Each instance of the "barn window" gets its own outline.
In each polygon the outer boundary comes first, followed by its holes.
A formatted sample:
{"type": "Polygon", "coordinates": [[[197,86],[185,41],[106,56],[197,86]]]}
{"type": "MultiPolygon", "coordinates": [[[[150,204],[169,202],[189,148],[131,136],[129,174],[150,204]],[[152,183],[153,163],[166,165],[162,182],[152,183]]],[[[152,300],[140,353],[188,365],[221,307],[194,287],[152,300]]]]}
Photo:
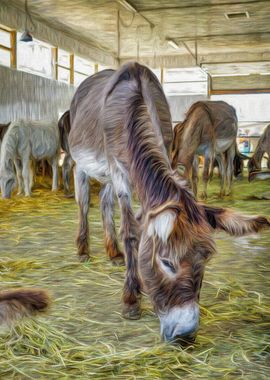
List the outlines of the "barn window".
{"type": "Polygon", "coordinates": [[[161,83],[161,68],[158,68],[154,69],[150,68],[150,69],[156,76],[161,83]]]}
{"type": "Polygon", "coordinates": [[[34,38],[32,43],[19,42],[22,34],[23,33],[17,32],[17,69],[39,75],[44,77],[53,78],[53,63],[52,46],[42,41],[40,41],[34,38]]]}
{"type": "Polygon", "coordinates": [[[164,90],[167,96],[182,95],[201,95],[207,94],[207,74],[199,68],[176,68],[174,69],[164,69],[164,85],[163,83],[164,90]]]}
{"type": "Polygon", "coordinates": [[[73,84],[74,82],[73,73],[73,69],[74,55],[69,52],[66,51],[58,48],[55,52],[56,58],[55,56],[56,64],[56,77],[59,81],[64,82],[69,84],[73,84]]]}
{"type": "Polygon", "coordinates": [[[95,73],[95,64],[92,62],[75,55],[74,58],[74,84],[75,86],[79,86],[79,84],[89,76],[95,73]]]}
{"type": "Polygon", "coordinates": [[[0,64],[6,66],[15,68],[16,66],[16,32],[11,30],[10,29],[0,25],[0,64]]]}

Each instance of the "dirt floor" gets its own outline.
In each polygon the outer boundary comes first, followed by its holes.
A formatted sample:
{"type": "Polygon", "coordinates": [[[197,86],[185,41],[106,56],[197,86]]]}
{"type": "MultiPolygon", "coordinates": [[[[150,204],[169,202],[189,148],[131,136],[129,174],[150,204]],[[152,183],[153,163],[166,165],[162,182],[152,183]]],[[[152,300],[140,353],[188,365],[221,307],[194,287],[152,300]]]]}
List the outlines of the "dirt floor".
{"type": "MultiPolygon", "coordinates": [[[[77,208],[74,199],[65,198],[62,192],[54,194],[46,187],[39,186],[34,190],[32,199],[16,196],[9,200],[0,200],[1,234],[0,246],[1,250],[0,260],[1,288],[5,289],[24,286],[47,288],[54,299],[48,314],[38,318],[25,320],[10,330],[2,331],[0,337],[0,378],[7,379],[196,379],[269,379],[270,367],[270,235],[269,231],[243,238],[233,238],[222,233],[216,234],[218,253],[208,265],[201,294],[201,322],[196,344],[186,349],[162,343],[159,334],[159,323],[147,298],[143,298],[143,315],[140,321],[129,321],[121,318],[121,295],[125,267],[114,267],[105,256],[97,190],[91,198],[90,221],[92,260],[84,264],[78,262],[74,242],[77,229],[77,208]]],[[[234,195],[221,201],[218,197],[218,179],[214,180],[210,186],[209,204],[232,207],[248,214],[262,214],[270,217],[270,200],[256,199],[270,191],[270,181],[247,183],[247,178],[234,184],[234,195]]]]}

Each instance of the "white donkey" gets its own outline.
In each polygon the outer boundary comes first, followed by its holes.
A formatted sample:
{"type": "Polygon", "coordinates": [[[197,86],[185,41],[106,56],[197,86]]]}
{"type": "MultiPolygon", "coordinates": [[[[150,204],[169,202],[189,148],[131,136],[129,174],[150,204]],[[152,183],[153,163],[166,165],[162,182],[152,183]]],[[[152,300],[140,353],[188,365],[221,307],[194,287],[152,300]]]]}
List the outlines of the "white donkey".
{"type": "Polygon", "coordinates": [[[18,192],[22,192],[24,186],[24,192],[26,196],[30,196],[33,179],[33,172],[31,166],[31,161],[46,159],[52,167],[53,173],[53,177],[52,190],[58,190],[58,162],[60,150],[60,145],[59,132],[57,122],[47,121],[29,121],[19,120],[11,123],[3,139],[1,151],[0,166],[1,188],[3,198],[10,198],[13,189],[16,183],[16,177],[14,167],[16,167],[18,182],[18,192]]]}

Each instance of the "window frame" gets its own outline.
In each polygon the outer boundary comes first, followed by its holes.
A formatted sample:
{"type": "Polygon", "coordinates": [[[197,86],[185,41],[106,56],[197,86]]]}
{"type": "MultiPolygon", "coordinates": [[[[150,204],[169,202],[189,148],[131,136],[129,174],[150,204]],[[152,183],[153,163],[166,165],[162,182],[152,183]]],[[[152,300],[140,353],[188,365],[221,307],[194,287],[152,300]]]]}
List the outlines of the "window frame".
{"type": "Polygon", "coordinates": [[[1,24],[0,27],[0,32],[1,30],[10,34],[10,47],[0,44],[0,50],[4,50],[9,52],[10,54],[10,66],[8,67],[15,69],[17,68],[17,54],[16,50],[17,44],[17,31],[9,28],[1,24]]]}
{"type": "MultiPolygon", "coordinates": [[[[59,47],[53,47],[52,50],[53,55],[54,71],[54,79],[58,81],[59,81],[58,70],[59,67],[69,71],[69,85],[74,85],[74,54],[67,51],[67,52],[69,55],[69,63],[70,63],[69,67],[67,66],[62,65],[58,63],[59,47]]],[[[59,50],[65,50],[63,49],[59,48],[61,49],[59,50]]],[[[67,82],[62,82],[65,83],[67,82]]]]}

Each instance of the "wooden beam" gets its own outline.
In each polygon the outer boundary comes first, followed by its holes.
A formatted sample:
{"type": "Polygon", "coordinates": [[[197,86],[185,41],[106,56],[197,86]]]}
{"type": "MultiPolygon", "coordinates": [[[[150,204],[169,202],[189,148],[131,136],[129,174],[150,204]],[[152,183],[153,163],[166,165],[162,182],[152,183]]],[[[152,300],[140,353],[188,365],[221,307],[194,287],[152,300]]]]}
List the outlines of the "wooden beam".
{"type": "Polygon", "coordinates": [[[266,88],[264,89],[249,89],[225,90],[210,90],[210,95],[218,95],[243,94],[253,94],[266,93],[270,93],[270,88],[266,88]]]}

